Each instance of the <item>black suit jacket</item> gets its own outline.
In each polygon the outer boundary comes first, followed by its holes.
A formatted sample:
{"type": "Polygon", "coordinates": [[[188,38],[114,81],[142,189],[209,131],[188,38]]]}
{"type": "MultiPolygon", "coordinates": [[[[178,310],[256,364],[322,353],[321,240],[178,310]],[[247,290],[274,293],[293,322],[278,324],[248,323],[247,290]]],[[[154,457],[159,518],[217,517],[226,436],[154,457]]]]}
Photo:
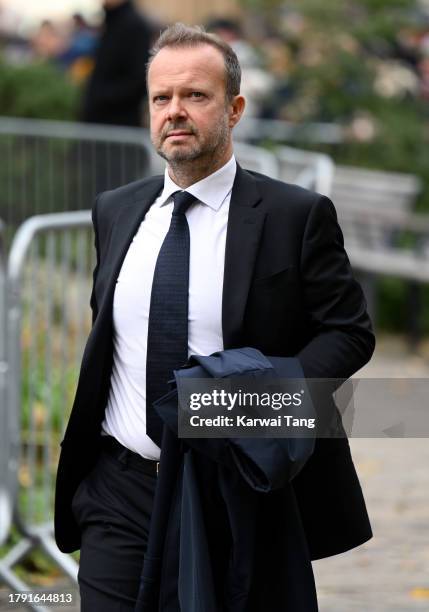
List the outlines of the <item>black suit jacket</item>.
{"type": "MultiPolygon", "coordinates": [[[[226,349],[247,346],[256,348],[266,355],[297,356],[306,377],[347,379],[371,358],[375,343],[362,290],[352,274],[333,204],[327,197],[238,167],[232,191],[227,231],[222,310],[223,341],[226,349]]],[[[138,181],[99,195],[93,209],[93,219],[97,257],[91,301],[93,324],[84,352],[75,400],[62,445],[57,477],[55,521],[55,535],[60,551],[69,552],[80,547],[80,534],[71,511],[71,501],[79,483],[92,467],[99,453],[99,435],[109,390],[113,348],[112,339],[112,306],[116,280],[130,243],[147,211],[163,187],[163,176],[138,181]]],[[[343,552],[368,540],[372,535],[363,497],[346,438],[328,439],[317,439],[314,454],[294,481],[294,487],[312,559],[343,552]]]]}

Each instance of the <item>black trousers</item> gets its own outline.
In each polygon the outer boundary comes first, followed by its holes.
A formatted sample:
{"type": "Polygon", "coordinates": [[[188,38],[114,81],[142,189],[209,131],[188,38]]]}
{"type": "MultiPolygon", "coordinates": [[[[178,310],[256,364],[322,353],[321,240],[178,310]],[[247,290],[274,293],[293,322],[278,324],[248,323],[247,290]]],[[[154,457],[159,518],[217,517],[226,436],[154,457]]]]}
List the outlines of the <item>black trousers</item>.
{"type": "Polygon", "coordinates": [[[156,483],[156,475],[150,475],[145,470],[121,457],[116,457],[103,450],[94,468],[79,485],[72,502],[73,512],[82,533],[80,564],[78,575],[82,612],[130,612],[134,610],[139,588],[140,577],[147,545],[150,520],[156,483]]]}

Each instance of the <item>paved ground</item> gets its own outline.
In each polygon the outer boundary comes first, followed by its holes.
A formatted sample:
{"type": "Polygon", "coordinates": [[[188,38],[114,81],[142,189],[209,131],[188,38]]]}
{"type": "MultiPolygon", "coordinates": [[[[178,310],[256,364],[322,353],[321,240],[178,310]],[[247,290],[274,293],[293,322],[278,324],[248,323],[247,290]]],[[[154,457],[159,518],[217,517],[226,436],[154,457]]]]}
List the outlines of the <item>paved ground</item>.
{"type": "MultiPolygon", "coordinates": [[[[410,612],[420,610],[429,611],[429,440],[425,438],[400,439],[356,438],[350,440],[354,460],[360,478],[373,528],[374,538],[366,544],[348,553],[315,562],[314,566],[321,612],[410,612]]],[[[374,357],[368,366],[359,372],[359,376],[378,377],[416,377],[429,378],[429,354],[426,346],[421,349],[420,354],[408,355],[402,342],[391,339],[380,339],[374,357]]]]}
{"type": "Polygon", "coordinates": [[[416,610],[429,611],[429,444],[427,439],[374,439],[351,439],[352,452],[365,496],[373,528],[374,538],[364,545],[347,553],[315,562],[314,566],[321,612],[410,612],[416,610]]]}
{"type": "MultiPolygon", "coordinates": [[[[364,493],[373,527],[374,539],[357,549],[341,555],[315,562],[314,566],[321,612],[400,612],[429,611],[429,440],[421,438],[405,439],[357,438],[350,441],[353,455],[364,493]]],[[[421,348],[419,354],[409,355],[400,339],[379,339],[376,352],[371,363],[357,375],[372,377],[414,377],[429,378],[429,344],[421,348]]],[[[0,610],[23,610],[17,606],[8,607],[6,593],[0,593],[0,610]]],[[[66,606],[56,610],[77,612],[79,606],[66,606]]]]}

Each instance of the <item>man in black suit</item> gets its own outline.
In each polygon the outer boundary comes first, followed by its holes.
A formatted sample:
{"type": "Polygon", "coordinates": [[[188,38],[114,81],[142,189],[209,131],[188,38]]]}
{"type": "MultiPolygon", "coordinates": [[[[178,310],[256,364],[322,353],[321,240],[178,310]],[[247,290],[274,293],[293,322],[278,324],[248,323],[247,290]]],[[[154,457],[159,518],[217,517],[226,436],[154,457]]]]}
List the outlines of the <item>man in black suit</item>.
{"type": "MultiPolygon", "coordinates": [[[[83,610],[133,610],[146,546],[160,450],[160,428],[151,402],[165,392],[173,369],[181,366],[189,353],[209,354],[219,350],[246,346],[256,348],[266,355],[298,358],[306,377],[347,379],[370,359],[375,343],[362,291],[352,274],[333,204],[327,197],[240,168],[233,155],[232,130],[242,115],[245,102],[240,93],[240,66],[230,46],[198,29],[177,24],[164,32],[153,49],[148,71],[148,83],[152,142],[167,164],[165,175],[142,180],[99,195],[92,211],[97,255],[92,296],[93,326],[84,353],[75,401],[63,441],[57,479],[55,525],[57,546],[66,553],[81,548],[79,579],[83,610]]],[[[366,541],[373,535],[346,438],[317,439],[314,454],[292,482],[312,559],[341,553],[366,541]]]]}
{"type": "MultiPolygon", "coordinates": [[[[141,12],[136,9],[132,0],[102,0],[105,17],[94,58],[94,68],[84,88],[79,113],[80,121],[91,124],[104,124],[114,126],[124,126],[141,127],[146,113],[145,65],[148,59],[153,37],[153,27],[141,12]]],[[[98,140],[80,142],[78,147],[72,149],[70,164],[78,166],[83,173],[79,180],[84,182],[84,190],[91,199],[95,193],[115,188],[138,178],[138,173],[147,161],[144,154],[137,155],[135,147],[119,142],[105,142],[98,140]],[[74,156],[78,156],[78,163],[74,160],[74,156]]],[[[81,207],[91,206],[82,202],[81,207]]]]}
{"type": "Polygon", "coordinates": [[[135,8],[131,0],[103,0],[105,19],[94,59],[95,65],[84,91],[80,113],[81,120],[90,123],[130,126],[142,126],[143,106],[146,98],[145,83],[145,64],[148,59],[152,38],[152,29],[148,22],[135,8]]]}

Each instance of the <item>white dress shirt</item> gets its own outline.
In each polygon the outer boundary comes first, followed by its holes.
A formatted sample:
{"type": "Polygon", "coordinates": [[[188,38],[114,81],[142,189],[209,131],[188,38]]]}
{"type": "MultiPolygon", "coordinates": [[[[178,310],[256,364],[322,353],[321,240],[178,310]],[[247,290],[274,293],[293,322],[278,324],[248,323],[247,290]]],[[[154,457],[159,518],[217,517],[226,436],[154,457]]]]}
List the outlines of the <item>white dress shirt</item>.
{"type": "MultiPolygon", "coordinates": [[[[151,291],[155,266],[160,248],[169,228],[173,207],[172,193],[181,189],[174,183],[166,169],[163,190],[146,214],[127,252],[116,283],[113,305],[113,363],[110,391],[101,432],[113,436],[126,447],[146,458],[159,460],[161,449],[146,435],[146,372],[147,338],[151,291]]],[[[189,303],[188,322],[188,354],[208,355],[223,348],[222,321],[222,295],[227,224],[231,193],[236,171],[236,162],[233,156],[221,169],[185,189],[198,199],[186,212],[190,233],[189,303]]]]}

